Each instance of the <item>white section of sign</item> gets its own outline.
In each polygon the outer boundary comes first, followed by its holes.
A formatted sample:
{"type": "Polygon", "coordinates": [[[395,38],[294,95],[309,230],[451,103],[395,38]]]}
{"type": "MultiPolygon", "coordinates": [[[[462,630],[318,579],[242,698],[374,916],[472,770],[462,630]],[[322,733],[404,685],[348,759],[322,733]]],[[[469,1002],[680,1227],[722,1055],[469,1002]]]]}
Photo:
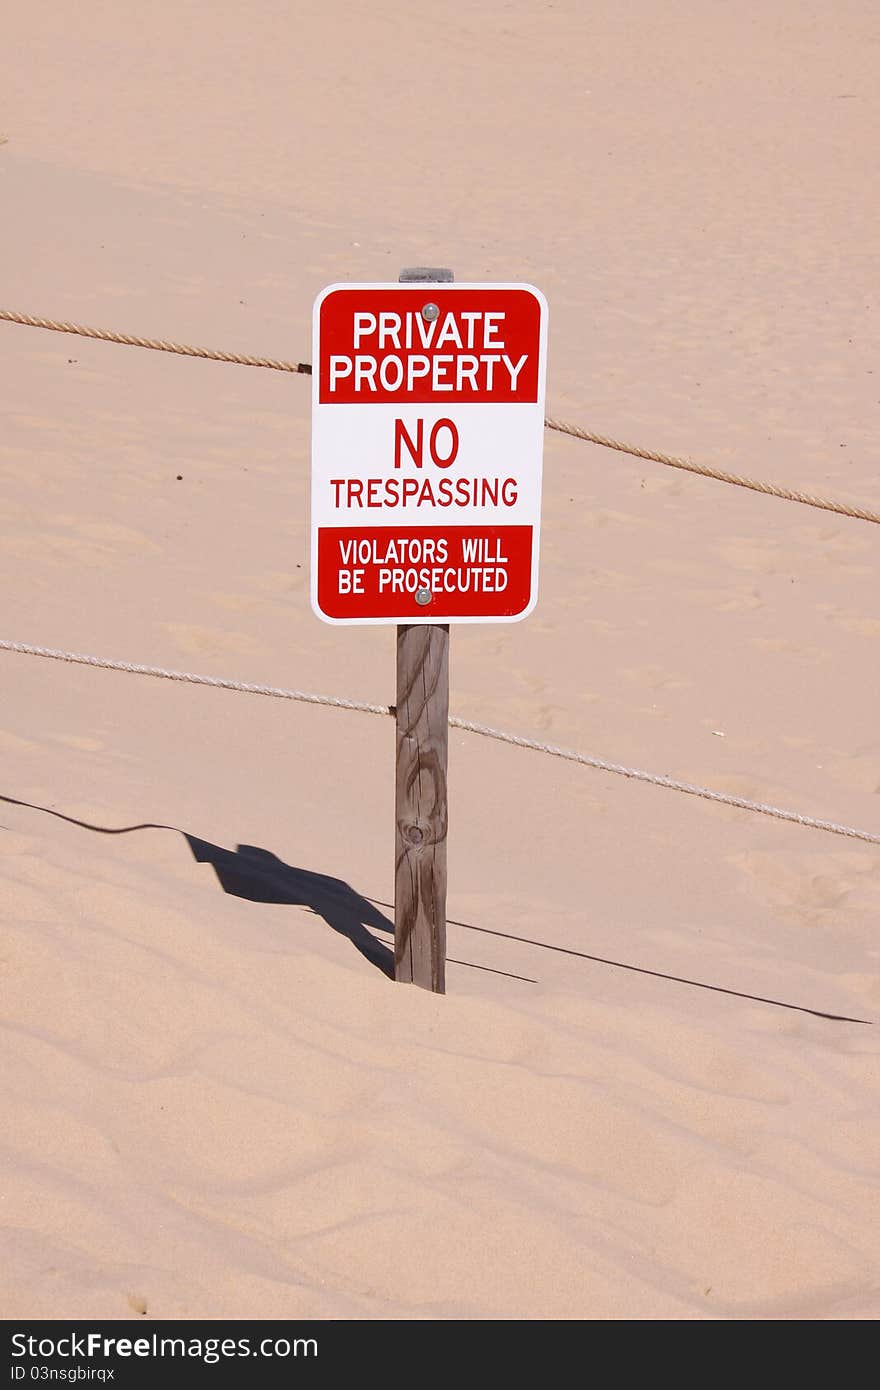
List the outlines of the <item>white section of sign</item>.
{"type": "Polygon", "coordinates": [[[419,526],[505,523],[538,525],[540,520],[543,411],[539,405],[378,405],[318,407],[313,425],[312,526],[419,526]],[[453,463],[440,467],[431,457],[431,435],[441,465],[453,447],[454,435],[443,422],[448,419],[454,425],[458,448],[453,463]],[[421,500],[413,489],[427,483],[436,501],[421,500]],[[415,447],[421,442],[421,466],[416,466],[407,439],[415,447]]]}

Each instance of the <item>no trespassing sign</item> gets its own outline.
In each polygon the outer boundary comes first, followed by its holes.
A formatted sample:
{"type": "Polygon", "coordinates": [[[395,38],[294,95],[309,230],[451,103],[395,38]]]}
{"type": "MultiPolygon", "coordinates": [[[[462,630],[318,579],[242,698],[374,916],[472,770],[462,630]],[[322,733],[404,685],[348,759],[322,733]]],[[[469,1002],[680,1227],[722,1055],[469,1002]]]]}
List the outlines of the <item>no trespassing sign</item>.
{"type": "Polygon", "coordinates": [[[536,604],[537,591],[548,307],[541,293],[529,285],[398,283],[330,286],[316,300],[313,324],[312,515],[311,597],[315,614],[331,623],[511,622],[525,617],[536,604]]]}

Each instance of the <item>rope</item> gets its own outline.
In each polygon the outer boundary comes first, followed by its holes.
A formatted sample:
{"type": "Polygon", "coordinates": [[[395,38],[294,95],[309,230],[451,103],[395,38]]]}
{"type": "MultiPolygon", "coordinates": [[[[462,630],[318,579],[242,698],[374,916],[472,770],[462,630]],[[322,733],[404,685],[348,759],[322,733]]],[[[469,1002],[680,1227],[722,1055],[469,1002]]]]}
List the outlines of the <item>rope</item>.
{"type": "MultiPolygon", "coordinates": [[[[880,524],[880,513],[868,508],[859,507],[766,482],[750,479],[679,456],[643,449],[553,418],[544,421],[546,428],[635,457],[655,462],[782,499],[792,501],[853,518],[880,524]]],[[[311,364],[226,352],[92,328],[67,322],[57,321],[0,308],[0,319],[17,324],[79,335],[99,340],[217,361],[311,375],[311,364]]]]}
{"type": "Polygon", "coordinates": [[[796,502],[839,514],[880,524],[880,513],[834,500],[826,499],[771,483],[750,479],[685,458],[626,444],[612,438],[588,431],[578,426],[547,417],[544,427],[639,458],[656,462],[775,497],[796,502]]]}
{"type": "Polygon", "coordinates": [[[244,682],[101,658],[96,656],[51,649],[4,640],[0,640],[0,649],[72,663],[198,685],[253,694],[386,716],[391,713],[389,706],[382,706],[302,691],[244,682]]]}
{"type": "MultiPolygon", "coordinates": [[[[768,804],[754,801],[669,777],[622,765],[548,743],[544,743],[451,715],[448,722],[450,727],[652,785],[846,837],[880,845],[880,835],[828,820],[815,818],[768,804]]],[[[255,694],[385,716],[395,714],[393,707],[349,700],[342,698],[183,672],[42,647],[0,639],[0,649],[71,663],[246,693],[255,694]]]]}
{"type": "Polygon", "coordinates": [[[51,320],[0,308],[0,319],[18,324],[78,335],[94,339],[216,361],[271,369],[300,374],[311,374],[311,365],[264,357],[233,353],[153,339],[88,327],[67,322],[51,320]]]}
{"type": "Polygon", "coordinates": [[[880,836],[835,822],[811,817],[765,803],[757,802],[666,776],[628,767],[551,744],[539,742],[500,730],[455,717],[448,719],[451,726],[516,746],[538,751],[592,768],[737,808],[759,813],[782,820],[880,845],[880,836]]]}

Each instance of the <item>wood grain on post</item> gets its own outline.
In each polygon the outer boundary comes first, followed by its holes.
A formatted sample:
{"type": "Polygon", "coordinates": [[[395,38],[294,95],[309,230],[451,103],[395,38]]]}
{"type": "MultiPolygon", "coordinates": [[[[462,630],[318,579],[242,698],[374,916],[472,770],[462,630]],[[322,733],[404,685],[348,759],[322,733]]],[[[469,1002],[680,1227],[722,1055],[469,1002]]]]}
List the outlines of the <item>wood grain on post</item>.
{"type": "MultiPolygon", "coordinates": [[[[395,887],[395,979],[445,994],[446,947],[448,700],[449,625],[414,624],[397,627],[396,786],[395,887]]],[[[449,269],[419,268],[401,271],[400,283],[449,283],[455,278],[449,269]]]]}
{"type": "Polygon", "coordinates": [[[448,675],[449,626],[416,624],[397,628],[395,939],[395,978],[440,993],[445,993],[446,932],[447,839],[448,675]]]}

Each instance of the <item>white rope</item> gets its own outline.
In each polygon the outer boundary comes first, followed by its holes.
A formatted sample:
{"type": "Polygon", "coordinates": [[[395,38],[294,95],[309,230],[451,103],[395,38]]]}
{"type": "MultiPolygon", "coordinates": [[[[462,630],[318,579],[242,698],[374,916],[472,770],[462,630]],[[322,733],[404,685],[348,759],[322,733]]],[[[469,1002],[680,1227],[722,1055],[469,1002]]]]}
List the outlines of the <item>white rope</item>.
{"type": "Polygon", "coordinates": [[[771,817],[880,845],[880,835],[844,825],[836,822],[810,817],[797,812],[725,793],[660,774],[656,774],[614,763],[555,745],[540,742],[456,717],[450,717],[449,722],[451,726],[513,745],[541,752],[596,769],[741,809],[760,813],[771,817]]]}
{"type": "MultiPolygon", "coordinates": [[[[451,715],[448,722],[450,727],[638,781],[744,810],[880,846],[880,835],[842,824],[725,793],[670,777],[622,765],[552,744],[538,741],[451,715]]],[[[0,649],[77,664],[240,692],[267,696],[385,716],[394,714],[393,707],[350,700],[343,698],[178,671],[42,647],[0,639],[0,649]]]]}
{"type": "Polygon", "coordinates": [[[391,713],[390,707],[376,705],[325,695],[190,673],[102,658],[95,656],[52,649],[0,639],[0,649],[72,663],[198,685],[272,697],[387,716],[391,713]]]}

